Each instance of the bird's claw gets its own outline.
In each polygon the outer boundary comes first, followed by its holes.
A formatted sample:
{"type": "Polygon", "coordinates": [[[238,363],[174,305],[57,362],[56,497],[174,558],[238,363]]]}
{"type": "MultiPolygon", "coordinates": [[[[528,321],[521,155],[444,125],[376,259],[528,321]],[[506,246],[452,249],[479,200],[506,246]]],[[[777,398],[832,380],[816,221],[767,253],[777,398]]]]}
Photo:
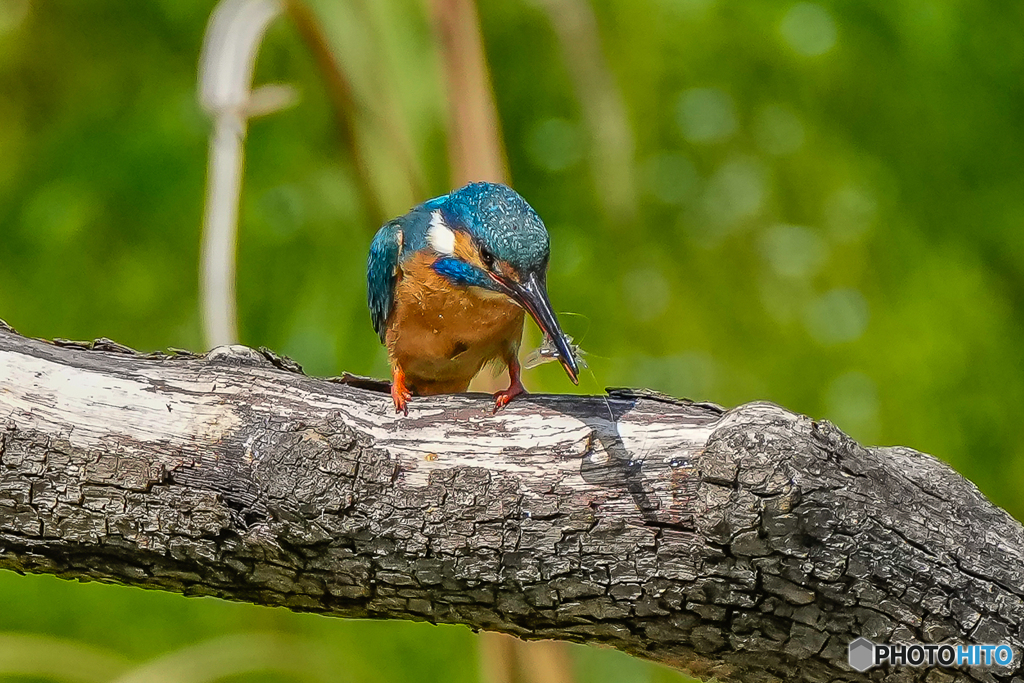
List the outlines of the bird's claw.
{"type": "Polygon", "coordinates": [[[515,398],[521,395],[525,395],[528,393],[521,382],[514,382],[508,389],[498,392],[493,395],[495,402],[493,413],[496,413],[510,403],[515,398]]]}
{"type": "Polygon", "coordinates": [[[408,402],[412,395],[409,389],[405,386],[403,382],[397,380],[392,382],[391,389],[391,394],[395,408],[395,413],[403,413],[406,417],[408,414],[408,402]]]}

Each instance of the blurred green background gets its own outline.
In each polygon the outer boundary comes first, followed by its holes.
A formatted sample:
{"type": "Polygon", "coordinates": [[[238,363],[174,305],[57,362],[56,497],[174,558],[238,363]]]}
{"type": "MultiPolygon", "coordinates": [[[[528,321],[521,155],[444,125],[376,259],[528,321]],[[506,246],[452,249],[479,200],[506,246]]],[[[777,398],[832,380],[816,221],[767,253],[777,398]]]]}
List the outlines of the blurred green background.
{"type": "MultiPolygon", "coordinates": [[[[944,0],[782,2],[698,0],[480,0],[479,16],[512,182],[546,221],[554,243],[549,288],[564,325],[590,355],[583,391],[628,384],[730,405],[764,399],[833,422],[864,443],[909,445],[948,461],[1018,519],[1024,518],[1024,429],[1020,412],[1024,395],[1024,3],[944,0]]],[[[197,284],[209,121],[196,102],[196,65],[212,1],[0,0],[0,316],[29,336],[87,339],[106,336],[139,349],[202,348],[197,284]]],[[[288,353],[313,374],[386,374],[386,361],[365,310],[363,271],[374,224],[316,63],[294,26],[280,18],[261,49],[256,80],[291,82],[302,94],[298,106],[253,122],[249,132],[238,251],[238,304],[242,342],[288,353]]],[[[228,676],[236,680],[478,681],[477,640],[466,628],[333,620],[241,605],[2,572],[0,584],[0,671],[23,671],[22,680],[100,681],[161,656],[201,657],[203,644],[227,634],[260,633],[281,648],[284,671],[228,676]],[[64,640],[18,640],[16,633],[64,640]]],[[[391,216],[450,188],[445,93],[430,5],[418,0],[322,1],[313,6],[357,96],[359,135],[380,209],[391,216]]],[[[676,681],[676,675],[612,652],[574,647],[575,672],[582,681],[676,681]]],[[[556,363],[530,372],[525,382],[533,391],[572,391],[556,363]]]]}

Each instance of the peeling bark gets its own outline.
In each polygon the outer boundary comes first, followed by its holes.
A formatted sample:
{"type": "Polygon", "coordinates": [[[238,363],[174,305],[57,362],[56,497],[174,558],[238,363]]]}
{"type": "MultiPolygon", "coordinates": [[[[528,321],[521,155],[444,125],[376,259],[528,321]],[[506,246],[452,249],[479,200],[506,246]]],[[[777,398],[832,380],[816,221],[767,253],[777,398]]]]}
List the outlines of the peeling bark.
{"type": "Polygon", "coordinates": [[[220,348],[204,356],[143,356],[105,339],[87,345],[26,339],[0,328],[0,568],[107,581],[348,617],[397,618],[461,624],[520,636],[605,644],[707,678],[726,681],[1009,680],[1018,674],[1024,613],[1024,528],[941,461],[906,448],[863,448],[833,427],[764,402],[724,410],[643,391],[612,390],[607,397],[531,396],[492,416],[489,396],[465,395],[413,399],[408,417],[393,414],[389,396],[364,379],[342,384],[306,377],[277,355],[239,347],[220,348]],[[847,644],[861,635],[877,642],[1008,642],[1018,654],[1011,668],[881,668],[858,674],[847,665],[847,644]]]}

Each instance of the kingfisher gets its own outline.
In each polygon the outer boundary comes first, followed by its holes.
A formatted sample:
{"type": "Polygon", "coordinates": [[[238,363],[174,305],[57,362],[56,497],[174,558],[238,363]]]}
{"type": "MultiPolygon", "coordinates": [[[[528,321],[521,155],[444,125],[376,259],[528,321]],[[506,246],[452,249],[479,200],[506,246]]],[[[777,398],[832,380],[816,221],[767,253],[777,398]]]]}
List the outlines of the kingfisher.
{"type": "Polygon", "coordinates": [[[410,396],[464,392],[483,366],[492,360],[507,367],[510,387],[494,394],[495,412],[525,392],[518,355],[527,312],[553,345],[559,360],[572,382],[578,385],[578,365],[568,337],[563,333],[547,295],[546,276],[549,260],[549,235],[540,217],[518,193],[503,184],[478,182],[425,202],[381,227],[371,243],[367,266],[368,301],[373,327],[387,349],[392,376],[391,394],[396,411],[407,414],[410,396]]]}

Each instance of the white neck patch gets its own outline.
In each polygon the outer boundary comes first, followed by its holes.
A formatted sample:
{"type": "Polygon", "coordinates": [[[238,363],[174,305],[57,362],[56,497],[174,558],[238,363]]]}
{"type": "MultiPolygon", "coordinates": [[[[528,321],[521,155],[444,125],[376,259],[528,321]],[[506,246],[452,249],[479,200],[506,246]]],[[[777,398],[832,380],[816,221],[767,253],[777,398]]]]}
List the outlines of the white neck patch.
{"type": "Polygon", "coordinates": [[[431,213],[431,217],[427,233],[427,238],[428,242],[433,249],[440,254],[447,255],[453,255],[455,247],[455,234],[445,223],[440,210],[436,210],[431,213]]]}

